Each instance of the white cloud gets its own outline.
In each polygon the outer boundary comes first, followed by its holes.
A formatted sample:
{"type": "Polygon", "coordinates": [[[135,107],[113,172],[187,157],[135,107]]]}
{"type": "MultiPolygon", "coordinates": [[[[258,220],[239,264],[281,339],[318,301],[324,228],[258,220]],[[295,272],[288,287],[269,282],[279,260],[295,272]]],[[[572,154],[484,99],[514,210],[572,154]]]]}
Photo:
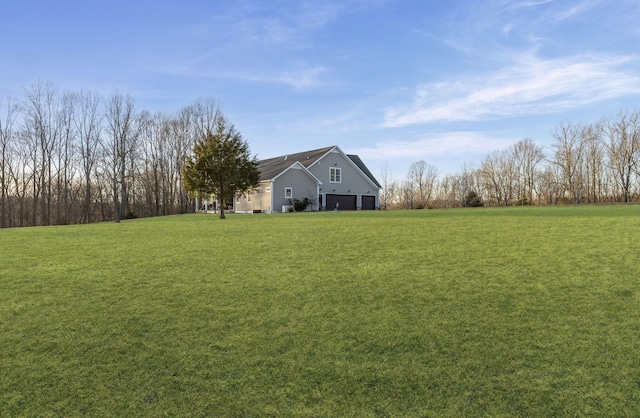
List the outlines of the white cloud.
{"type": "Polygon", "coordinates": [[[279,72],[275,71],[271,73],[235,73],[219,74],[218,77],[239,79],[245,81],[265,83],[273,83],[286,85],[298,90],[303,90],[318,87],[325,84],[320,80],[320,76],[327,70],[323,67],[310,67],[294,68],[290,70],[283,70],[279,72]]]}
{"type": "Polygon", "coordinates": [[[568,19],[576,15],[581,14],[585,12],[595,6],[600,1],[592,0],[585,0],[573,6],[566,10],[559,13],[554,18],[559,21],[563,20],[568,19]]]}
{"type": "Polygon", "coordinates": [[[313,33],[330,25],[345,15],[364,9],[374,8],[385,1],[375,0],[363,1],[327,0],[322,2],[314,1],[308,1],[288,2],[287,7],[279,7],[269,2],[249,2],[241,3],[231,8],[225,13],[214,16],[210,22],[194,26],[197,35],[212,34],[217,37],[221,31],[236,45],[240,44],[246,47],[253,47],[264,48],[266,44],[271,48],[296,49],[309,46],[310,38],[313,33]]]}
{"type": "Polygon", "coordinates": [[[299,91],[320,87],[329,84],[321,80],[322,75],[328,70],[324,67],[320,66],[309,66],[302,64],[293,65],[289,68],[276,68],[266,69],[260,72],[246,71],[248,70],[230,71],[224,70],[212,71],[208,69],[199,69],[193,66],[167,66],[155,69],[158,73],[187,78],[212,78],[235,80],[243,81],[253,83],[269,83],[285,85],[299,91]]]}
{"type": "Polygon", "coordinates": [[[388,109],[383,127],[397,127],[435,122],[474,121],[505,117],[547,113],[563,109],[575,108],[593,102],[640,93],[640,77],[626,69],[638,65],[637,56],[579,56],[546,60],[528,54],[517,58],[513,65],[491,74],[460,77],[455,80],[424,84],[417,87],[413,105],[388,109]]]}
{"type": "Polygon", "coordinates": [[[485,154],[493,150],[505,148],[514,141],[505,139],[495,138],[475,132],[459,131],[461,132],[442,133],[427,135],[417,141],[384,141],[378,142],[372,147],[363,147],[354,151],[357,155],[367,160],[411,159],[416,160],[422,159],[433,160],[443,156],[447,157],[472,154],[485,154]]]}

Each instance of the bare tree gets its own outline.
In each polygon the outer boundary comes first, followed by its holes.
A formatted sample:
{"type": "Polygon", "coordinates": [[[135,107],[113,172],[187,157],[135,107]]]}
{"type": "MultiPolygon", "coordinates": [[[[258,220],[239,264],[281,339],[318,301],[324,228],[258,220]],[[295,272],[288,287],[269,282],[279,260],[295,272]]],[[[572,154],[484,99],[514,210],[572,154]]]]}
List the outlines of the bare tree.
{"type": "Polygon", "coordinates": [[[621,112],[614,118],[606,118],[602,120],[602,142],[607,150],[609,164],[614,174],[621,192],[623,202],[629,202],[631,198],[632,181],[638,174],[638,162],[640,158],[640,112],[631,113],[625,112],[621,112]]]}
{"type": "Polygon", "coordinates": [[[575,203],[580,203],[582,195],[583,175],[582,169],[583,163],[584,145],[582,139],[582,128],[574,124],[566,123],[557,127],[554,133],[554,137],[557,141],[554,145],[555,152],[552,162],[560,168],[565,188],[569,195],[569,198],[575,203]]]}
{"type": "Polygon", "coordinates": [[[563,177],[559,166],[555,164],[548,164],[538,175],[538,181],[540,194],[544,196],[547,204],[557,204],[559,200],[565,195],[565,191],[563,177]]]}
{"type": "Polygon", "coordinates": [[[498,206],[502,205],[507,206],[511,200],[514,188],[515,168],[509,152],[505,150],[501,150],[493,152],[482,161],[479,171],[480,180],[490,199],[495,202],[498,206]]]}
{"type": "Polygon", "coordinates": [[[401,208],[406,209],[413,209],[415,201],[415,190],[412,183],[407,179],[398,183],[398,192],[397,190],[398,197],[398,201],[401,208]]]}
{"type": "Polygon", "coordinates": [[[54,177],[49,181],[53,182],[55,191],[55,223],[68,223],[72,221],[73,201],[75,198],[73,183],[77,173],[76,142],[77,137],[73,122],[76,110],[76,102],[74,93],[65,93],[62,97],[60,102],[58,114],[60,133],[58,140],[54,145],[54,177]]]}
{"type": "MultiPolygon", "coordinates": [[[[407,179],[409,187],[413,190],[412,195],[416,202],[418,208],[427,208],[431,199],[436,185],[437,175],[437,168],[421,160],[417,162],[412,163],[409,169],[408,177],[407,179]]],[[[411,207],[413,207],[413,203],[412,201],[411,207]]]]}
{"type": "Polygon", "coordinates": [[[442,179],[439,184],[438,191],[438,198],[441,207],[446,208],[456,207],[458,202],[459,190],[460,185],[459,183],[459,179],[457,175],[445,175],[442,179]]]}
{"type": "Polygon", "coordinates": [[[380,195],[380,205],[382,210],[387,210],[392,202],[392,198],[394,193],[395,183],[388,168],[387,164],[385,164],[381,172],[380,179],[382,187],[380,195]]]}
{"type": "Polygon", "coordinates": [[[469,195],[473,194],[482,199],[480,183],[481,185],[479,171],[469,167],[467,163],[464,163],[462,170],[457,174],[458,184],[456,200],[457,200],[463,208],[468,206],[469,195]]]}
{"type": "Polygon", "coordinates": [[[56,145],[60,138],[60,125],[58,103],[56,96],[56,90],[52,84],[39,81],[26,89],[26,98],[23,106],[24,122],[24,133],[31,146],[31,159],[34,178],[33,187],[33,208],[32,219],[34,226],[37,222],[38,203],[40,205],[40,222],[45,225],[50,224],[52,203],[52,186],[53,156],[56,145]]]}
{"type": "Polygon", "coordinates": [[[512,147],[511,152],[514,162],[514,166],[517,172],[518,188],[518,199],[521,203],[527,200],[529,204],[533,203],[534,197],[535,180],[538,168],[545,158],[542,147],[535,145],[531,139],[527,138],[518,142],[512,147]]]}
{"type": "Polygon", "coordinates": [[[587,202],[592,203],[598,203],[602,200],[602,196],[605,188],[604,170],[605,166],[603,144],[601,139],[602,133],[602,124],[592,124],[584,127],[581,133],[584,146],[584,161],[586,193],[587,202]]]}
{"type": "Polygon", "coordinates": [[[103,115],[100,108],[101,98],[97,93],[88,92],[81,90],[75,94],[76,108],[74,115],[74,126],[78,136],[78,140],[77,145],[81,162],[80,166],[81,172],[81,176],[84,186],[84,195],[81,219],[81,222],[93,222],[93,180],[92,176],[100,157],[101,147],[101,136],[103,115]]]}
{"type": "Polygon", "coordinates": [[[182,109],[175,118],[171,122],[172,139],[170,145],[171,160],[173,164],[170,170],[170,175],[173,180],[178,207],[178,213],[184,213],[188,211],[189,205],[193,200],[189,198],[183,183],[182,170],[187,157],[193,148],[196,140],[196,118],[195,111],[193,106],[189,106],[182,109]]]}
{"type": "Polygon", "coordinates": [[[2,100],[0,98],[0,111],[3,111],[0,115],[0,228],[9,227],[10,211],[9,199],[10,195],[9,185],[11,166],[11,161],[13,153],[12,144],[14,140],[14,125],[16,117],[17,106],[12,103],[11,99],[7,98],[6,105],[3,106],[2,100]]]}
{"type": "Polygon", "coordinates": [[[115,91],[107,102],[105,114],[108,138],[104,146],[104,151],[111,177],[111,181],[114,215],[114,221],[118,223],[126,212],[128,205],[127,174],[132,170],[128,160],[133,155],[136,146],[135,115],[135,106],[133,98],[129,95],[125,96],[115,91]]]}
{"type": "Polygon", "coordinates": [[[142,180],[144,184],[145,192],[146,208],[153,216],[170,214],[169,204],[170,200],[169,174],[170,168],[173,164],[169,161],[169,147],[171,130],[168,118],[163,113],[158,113],[152,116],[147,112],[142,112],[139,123],[140,129],[140,147],[144,163],[144,171],[142,180]]]}
{"type": "Polygon", "coordinates": [[[195,138],[201,138],[209,133],[214,132],[217,128],[217,122],[222,115],[219,103],[215,99],[207,98],[200,98],[188,108],[193,118],[194,128],[194,138],[193,142],[195,143],[195,138]]]}
{"type": "Polygon", "coordinates": [[[31,216],[29,209],[35,210],[34,206],[28,204],[29,190],[35,182],[35,176],[33,167],[29,165],[33,162],[32,153],[32,145],[26,140],[26,136],[23,132],[19,132],[12,148],[13,152],[13,158],[9,165],[10,194],[11,194],[16,207],[16,214],[12,226],[22,226],[33,225],[32,221],[35,215],[31,216]]]}

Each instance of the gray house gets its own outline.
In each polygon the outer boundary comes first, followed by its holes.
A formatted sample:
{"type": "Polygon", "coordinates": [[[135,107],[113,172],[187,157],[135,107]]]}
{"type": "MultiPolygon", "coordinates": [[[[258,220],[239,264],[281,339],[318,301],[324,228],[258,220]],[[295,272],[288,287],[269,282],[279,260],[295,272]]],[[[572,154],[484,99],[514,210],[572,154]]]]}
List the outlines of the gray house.
{"type": "Polygon", "coordinates": [[[360,158],[356,155],[345,154],[337,145],[324,148],[262,160],[257,163],[261,176],[259,187],[252,192],[236,198],[234,202],[235,213],[280,212],[287,212],[294,201],[308,199],[309,203],[307,210],[376,210],[379,206],[379,193],[381,186],[360,158]]]}

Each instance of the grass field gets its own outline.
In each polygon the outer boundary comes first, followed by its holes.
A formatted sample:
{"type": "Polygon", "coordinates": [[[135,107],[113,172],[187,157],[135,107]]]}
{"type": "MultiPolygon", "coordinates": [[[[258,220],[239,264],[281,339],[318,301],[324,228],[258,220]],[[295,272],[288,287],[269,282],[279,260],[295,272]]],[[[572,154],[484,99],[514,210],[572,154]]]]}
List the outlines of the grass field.
{"type": "Polygon", "coordinates": [[[189,215],[90,225],[0,230],[0,416],[582,416],[640,416],[640,206],[583,207],[572,207],[259,215],[233,215],[223,222],[212,215],[189,215]]]}

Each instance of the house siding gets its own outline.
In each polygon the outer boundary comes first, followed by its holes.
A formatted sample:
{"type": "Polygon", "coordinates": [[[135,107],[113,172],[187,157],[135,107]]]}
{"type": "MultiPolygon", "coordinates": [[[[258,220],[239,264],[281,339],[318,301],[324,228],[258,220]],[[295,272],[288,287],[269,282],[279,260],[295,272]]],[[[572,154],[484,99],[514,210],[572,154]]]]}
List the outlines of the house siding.
{"type": "Polygon", "coordinates": [[[301,200],[305,198],[311,199],[312,203],[310,210],[317,210],[317,184],[315,180],[300,168],[293,167],[282,174],[274,181],[271,191],[273,195],[273,207],[272,211],[277,212],[281,212],[283,206],[290,206],[290,200],[296,199],[301,200]],[[285,188],[291,187],[293,195],[291,199],[285,197],[285,188]]]}
{"type": "Polygon", "coordinates": [[[262,182],[258,187],[251,195],[251,202],[248,202],[246,194],[237,199],[234,200],[234,211],[237,213],[251,213],[255,211],[266,212],[266,213],[271,212],[270,192],[266,192],[266,188],[271,186],[268,182],[262,182]]]}
{"type": "MultiPolygon", "coordinates": [[[[356,195],[356,209],[362,209],[362,195],[375,196],[375,206],[378,207],[378,195],[379,191],[377,187],[371,184],[368,180],[349,158],[340,152],[336,150],[329,153],[307,169],[323,183],[320,187],[320,192],[323,196],[322,203],[326,205],[326,195],[356,195]],[[341,183],[332,183],[330,180],[330,168],[341,168],[341,183]]],[[[324,207],[328,210],[332,210],[333,208],[324,207]]]]}

